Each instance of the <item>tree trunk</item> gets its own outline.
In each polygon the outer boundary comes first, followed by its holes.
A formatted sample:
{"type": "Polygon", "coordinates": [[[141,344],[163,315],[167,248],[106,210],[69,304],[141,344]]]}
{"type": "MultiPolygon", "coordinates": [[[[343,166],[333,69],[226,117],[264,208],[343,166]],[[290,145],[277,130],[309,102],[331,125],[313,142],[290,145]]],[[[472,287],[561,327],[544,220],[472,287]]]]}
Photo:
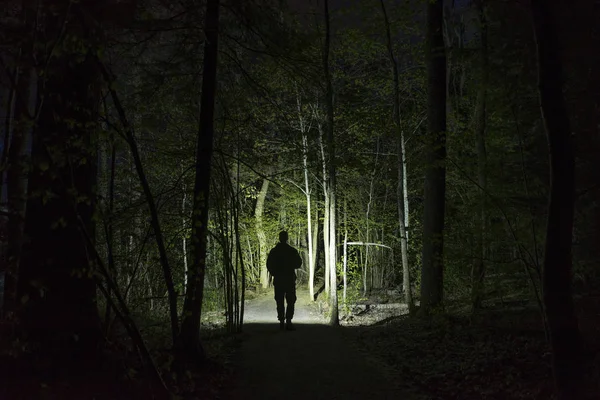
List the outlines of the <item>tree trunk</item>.
{"type": "MultiPolygon", "coordinates": [[[[0,131],[3,131],[2,139],[3,143],[2,148],[2,154],[0,160],[0,202],[5,201],[4,194],[6,190],[5,185],[6,180],[5,176],[8,163],[8,153],[10,142],[10,138],[12,134],[12,124],[14,113],[14,101],[17,91],[16,86],[19,68],[15,65],[12,69],[6,68],[0,79],[0,119],[5,121],[0,131]]],[[[9,63],[6,59],[13,60],[9,57],[0,56],[0,60],[6,65],[14,64],[14,62],[9,63]]],[[[4,272],[5,265],[0,265],[0,274],[4,272]]],[[[0,298],[0,306],[3,299],[0,298]]],[[[3,296],[0,292],[0,297],[3,296]]]]}
{"type": "Polygon", "coordinates": [[[325,150],[325,145],[323,141],[323,136],[326,134],[321,124],[319,124],[319,132],[320,130],[319,142],[321,151],[322,163],[323,188],[324,198],[324,212],[323,233],[324,255],[324,277],[325,293],[328,294],[329,290],[330,261],[329,254],[330,248],[329,244],[330,232],[329,234],[330,226],[329,222],[330,214],[330,199],[328,186],[329,182],[327,166],[327,156],[325,150]]]}
{"type": "Polygon", "coordinates": [[[404,132],[405,131],[401,130],[400,145],[400,154],[402,158],[402,189],[404,208],[404,213],[405,235],[407,243],[409,239],[410,225],[409,203],[408,194],[408,185],[407,164],[407,160],[405,144],[406,143],[405,138],[404,132]]]}
{"type": "Polygon", "coordinates": [[[325,29],[325,44],[323,54],[323,66],[326,83],[326,97],[327,119],[326,125],[327,133],[327,144],[329,167],[328,175],[329,181],[327,187],[329,195],[329,229],[328,236],[329,248],[330,290],[329,294],[330,302],[330,324],[333,326],[339,326],[337,290],[337,275],[336,266],[337,258],[336,253],[337,249],[336,222],[336,166],[335,153],[334,130],[334,116],[333,95],[332,78],[329,63],[331,31],[330,27],[329,0],[324,0],[324,7],[325,29]]]}
{"type": "Polygon", "coordinates": [[[427,169],[425,179],[423,237],[421,283],[421,311],[425,315],[443,304],[443,243],[445,196],[446,122],[446,60],[443,36],[443,0],[436,0],[428,3],[427,8],[427,35],[426,39],[427,49],[428,101],[428,130],[427,169]]]}
{"type": "MultiPolygon", "coordinates": [[[[145,173],[142,161],[135,137],[133,128],[129,122],[119,98],[111,83],[111,78],[108,72],[103,65],[99,62],[100,67],[105,80],[108,84],[112,99],[122,124],[135,166],[148,206],[151,218],[151,224],[154,234],[159,254],[160,263],[163,271],[163,275],[168,295],[172,339],[175,346],[179,333],[177,309],[177,294],[175,290],[171,269],[165,246],[164,239],[157,208],[147,177],[145,173]]],[[[132,245],[132,238],[130,235],[130,248],[132,245]]]]}
{"type": "MultiPolygon", "coordinates": [[[[108,216],[106,224],[106,233],[107,255],[108,269],[112,275],[113,279],[117,281],[117,272],[114,259],[114,225],[113,221],[114,217],[115,181],[116,163],[116,147],[114,139],[114,135],[111,131],[110,140],[110,147],[111,151],[110,156],[110,174],[108,184],[108,216]]],[[[105,329],[105,333],[108,335],[111,325],[111,311],[112,307],[107,302],[104,319],[105,329]]],[[[111,291],[110,287],[107,287],[107,291],[110,296],[111,291]]]]}
{"type": "Polygon", "coordinates": [[[551,178],[551,186],[546,235],[545,257],[543,265],[543,298],[550,335],[550,340],[553,353],[553,366],[556,386],[559,399],[582,399],[581,387],[581,340],[571,292],[572,268],[572,240],[574,209],[574,189],[575,183],[573,142],[568,115],[563,94],[563,75],[553,9],[557,5],[537,0],[532,0],[531,4],[532,8],[538,59],[540,103],[549,145],[551,178]]]}
{"type": "Polygon", "coordinates": [[[400,90],[398,64],[393,49],[389,21],[385,6],[384,1],[380,0],[380,2],[385,24],[388,54],[392,68],[394,88],[394,113],[393,111],[394,123],[397,131],[398,147],[398,181],[397,185],[398,217],[401,246],[401,255],[403,271],[403,290],[406,302],[412,312],[414,307],[410,279],[410,271],[408,259],[408,205],[407,188],[406,165],[404,139],[404,135],[401,124],[400,111],[400,90]]]}
{"type": "Polygon", "coordinates": [[[255,210],[255,226],[259,247],[259,254],[260,282],[263,289],[268,288],[269,282],[269,275],[266,264],[267,256],[267,250],[266,237],[263,225],[263,219],[264,205],[270,181],[266,177],[263,181],[256,203],[255,210]]]}
{"type": "Polygon", "coordinates": [[[485,262],[487,248],[486,241],[487,218],[486,214],[487,206],[487,158],[485,141],[486,121],[486,102],[488,75],[487,25],[483,0],[479,0],[477,5],[479,9],[481,39],[480,60],[480,78],[476,109],[475,126],[477,147],[478,167],[478,183],[480,188],[479,223],[479,228],[477,242],[477,251],[472,273],[472,290],[471,295],[473,311],[481,308],[484,290],[485,262]]]}
{"type": "Polygon", "coordinates": [[[314,300],[314,282],[315,268],[313,254],[314,251],[312,237],[312,225],[311,194],[308,166],[308,131],[307,133],[301,113],[300,101],[298,95],[298,111],[302,136],[303,156],[303,164],[305,188],[304,192],[306,197],[306,204],[307,236],[308,257],[309,275],[308,286],[309,288],[310,298],[314,300]]]}
{"type": "Polygon", "coordinates": [[[185,234],[187,225],[186,222],[186,204],[187,198],[186,185],[184,184],[182,188],[183,194],[181,205],[182,215],[182,228],[183,232],[182,239],[182,251],[184,270],[184,292],[186,291],[188,284],[188,265],[187,242],[187,235],[185,234]]]}
{"type": "Polygon", "coordinates": [[[96,32],[86,32],[90,30],[78,16],[94,14],[93,2],[72,3],[63,0],[58,6],[56,16],[45,15],[44,26],[50,36],[57,34],[63,25],[63,19],[67,20],[65,36],[76,37],[89,46],[63,48],[62,52],[45,72],[44,103],[39,115],[39,122],[33,135],[32,154],[32,168],[30,173],[25,231],[28,241],[24,246],[19,274],[18,297],[23,306],[19,313],[22,325],[30,340],[41,343],[40,351],[51,356],[53,362],[64,362],[71,366],[97,368],[98,346],[102,339],[100,320],[96,302],[96,286],[90,256],[94,252],[93,245],[96,174],[95,134],[98,117],[100,74],[93,55],[96,51],[94,40],[96,32]],[[80,228],[89,234],[84,237],[80,228]]]}
{"type": "Polygon", "coordinates": [[[193,204],[191,252],[192,256],[188,279],[188,283],[183,310],[183,318],[180,337],[181,342],[182,356],[194,359],[204,360],[205,356],[204,351],[201,345],[199,335],[206,266],[209,201],[211,162],[213,147],[214,125],[214,111],[215,105],[218,55],[217,48],[219,21],[219,0],[208,0],[206,9],[205,30],[206,37],[204,51],[202,91],[200,110],[200,119],[196,159],[196,171],[193,204]]]}
{"type": "MultiPolygon", "coordinates": [[[[316,275],[317,263],[318,244],[319,222],[318,207],[315,207],[314,213],[314,217],[312,223],[312,231],[313,229],[312,238],[312,246],[313,250],[312,261],[316,275]]],[[[314,296],[313,299],[314,301],[314,296]]]]}
{"type": "MultiPolygon", "coordinates": [[[[366,215],[365,222],[365,241],[370,243],[370,216],[371,206],[373,201],[374,181],[376,173],[376,168],[378,159],[379,149],[379,138],[377,138],[376,154],[375,159],[373,170],[369,187],[369,199],[367,203],[366,215]]],[[[365,257],[363,283],[363,296],[366,296],[368,288],[367,283],[368,276],[369,270],[368,268],[370,252],[370,248],[367,246],[365,249],[365,257]]],[[[375,265],[371,269],[369,290],[372,290],[374,285],[373,279],[375,271],[374,272],[375,265]]]]}
{"type": "MultiPolygon", "coordinates": [[[[15,96],[14,115],[10,145],[8,152],[7,185],[7,208],[9,213],[8,224],[7,268],[5,278],[4,307],[4,315],[9,318],[14,315],[18,302],[17,295],[19,268],[24,238],[28,181],[27,172],[31,163],[28,147],[31,142],[34,122],[32,118],[35,114],[35,105],[37,101],[37,73],[33,66],[33,60],[31,56],[31,49],[23,49],[18,74],[15,74],[17,85],[15,96]]],[[[34,18],[30,14],[29,18],[34,18]]]]}
{"type": "Polygon", "coordinates": [[[344,231],[343,254],[343,300],[344,304],[346,303],[347,293],[347,246],[348,238],[347,215],[347,200],[345,197],[344,202],[344,231]]]}

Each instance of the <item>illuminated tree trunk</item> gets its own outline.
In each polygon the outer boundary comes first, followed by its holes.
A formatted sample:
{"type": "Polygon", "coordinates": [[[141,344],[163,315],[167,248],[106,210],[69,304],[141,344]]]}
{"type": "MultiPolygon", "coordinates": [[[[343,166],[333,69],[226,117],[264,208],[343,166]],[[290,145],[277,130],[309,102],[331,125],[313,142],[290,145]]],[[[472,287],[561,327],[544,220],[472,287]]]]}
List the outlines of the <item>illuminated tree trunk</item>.
{"type": "Polygon", "coordinates": [[[267,250],[266,237],[263,225],[263,216],[265,199],[268,192],[269,183],[269,179],[263,179],[263,182],[257,198],[255,209],[255,226],[259,247],[259,257],[260,279],[261,285],[263,289],[268,288],[269,282],[269,275],[266,264],[267,256],[267,250]]]}
{"type": "Polygon", "coordinates": [[[427,112],[428,120],[427,138],[428,146],[426,159],[427,163],[424,193],[425,200],[424,209],[421,284],[421,312],[426,315],[433,309],[442,305],[443,299],[443,242],[445,197],[446,123],[446,60],[443,36],[443,0],[428,1],[427,10],[427,33],[426,37],[427,53],[428,99],[428,108],[427,112]]]}
{"type": "Polygon", "coordinates": [[[556,386],[559,399],[582,399],[580,383],[582,377],[581,358],[582,352],[580,335],[573,302],[571,285],[572,275],[572,239],[574,212],[575,186],[575,164],[573,140],[567,111],[563,94],[563,75],[553,9],[557,2],[543,2],[539,0],[532,0],[531,4],[533,16],[538,59],[539,91],[542,115],[548,140],[550,155],[551,186],[546,234],[545,258],[543,265],[543,300],[548,324],[553,355],[553,366],[556,386]]]}
{"type": "Polygon", "coordinates": [[[207,0],[205,26],[204,64],[200,110],[200,119],[197,145],[195,178],[192,219],[192,227],[191,250],[192,258],[188,276],[188,283],[183,310],[180,338],[181,356],[189,359],[204,360],[205,356],[199,335],[204,289],[204,280],[206,272],[209,196],[214,129],[214,114],[216,91],[217,64],[218,58],[217,46],[219,22],[219,0],[207,0]]]}
{"type": "Polygon", "coordinates": [[[297,109],[301,135],[302,135],[303,166],[304,178],[304,193],[306,197],[306,204],[307,238],[309,273],[308,285],[310,296],[310,298],[314,300],[314,290],[315,266],[313,254],[314,250],[312,236],[313,238],[312,232],[311,191],[309,178],[308,159],[308,133],[305,121],[303,116],[299,93],[297,93],[297,109]]]}
{"type": "MultiPolygon", "coordinates": [[[[312,223],[312,246],[313,250],[312,261],[315,271],[316,271],[317,263],[318,239],[319,223],[319,218],[318,207],[315,207],[314,213],[314,217],[312,223]]],[[[313,299],[314,301],[314,296],[313,299]]]]}
{"type": "Polygon", "coordinates": [[[188,282],[188,262],[187,245],[186,224],[186,203],[187,199],[186,186],[184,183],[182,190],[183,190],[183,194],[181,206],[182,214],[182,229],[184,233],[182,236],[182,252],[184,268],[184,290],[186,290],[188,282]]]}
{"type": "MultiPolygon", "coordinates": [[[[365,226],[366,224],[365,235],[365,242],[370,242],[370,212],[373,199],[374,181],[376,173],[376,169],[378,157],[379,149],[379,139],[377,139],[377,143],[376,156],[375,162],[371,176],[371,181],[369,187],[369,199],[367,204],[365,226]]],[[[368,280],[368,264],[369,262],[370,250],[368,246],[365,249],[365,260],[363,270],[363,296],[366,296],[369,289],[368,280]]],[[[373,290],[373,282],[374,266],[371,271],[370,289],[373,290]]]]}
{"type": "Polygon", "coordinates": [[[333,327],[339,325],[337,289],[337,276],[336,265],[337,261],[336,210],[336,166],[335,153],[334,130],[334,114],[332,81],[329,63],[331,34],[330,29],[329,0],[324,0],[324,7],[325,29],[325,45],[323,53],[323,66],[326,84],[326,108],[327,112],[326,127],[327,136],[328,164],[329,169],[328,174],[329,182],[327,186],[329,197],[329,201],[328,208],[329,216],[328,220],[329,224],[328,236],[329,248],[329,266],[330,290],[329,294],[330,302],[330,323],[333,327]]]}
{"type": "Polygon", "coordinates": [[[307,134],[303,132],[303,162],[305,186],[306,205],[307,231],[308,260],[309,264],[309,280],[308,284],[309,288],[310,298],[314,300],[314,284],[315,272],[313,240],[312,229],[312,219],[311,201],[312,203],[308,171],[308,141],[307,134]]]}
{"type": "Polygon", "coordinates": [[[347,217],[347,202],[345,198],[344,205],[344,231],[343,254],[343,302],[346,303],[347,291],[347,245],[348,240],[347,217]]]}
{"type": "Polygon", "coordinates": [[[330,260],[329,253],[330,249],[329,245],[330,233],[330,225],[329,221],[330,215],[330,193],[328,188],[329,182],[327,160],[323,138],[326,134],[322,124],[320,122],[318,126],[320,132],[319,141],[321,151],[322,163],[323,188],[324,196],[324,210],[323,233],[324,253],[325,269],[324,274],[325,294],[329,293],[330,278],[330,260]]]}

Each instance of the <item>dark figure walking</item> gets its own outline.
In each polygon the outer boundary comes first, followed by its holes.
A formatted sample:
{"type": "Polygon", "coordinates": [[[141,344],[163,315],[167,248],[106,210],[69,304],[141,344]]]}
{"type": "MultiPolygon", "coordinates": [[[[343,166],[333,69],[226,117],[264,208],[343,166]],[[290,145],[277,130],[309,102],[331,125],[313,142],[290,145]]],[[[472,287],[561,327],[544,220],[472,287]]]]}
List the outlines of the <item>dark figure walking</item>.
{"type": "Polygon", "coordinates": [[[294,330],[292,323],[292,319],[294,314],[294,307],[296,300],[296,292],[295,285],[296,277],[295,270],[301,267],[302,260],[297,250],[291,246],[287,244],[288,238],[288,234],[285,230],[279,233],[279,243],[270,251],[267,261],[267,268],[273,277],[275,297],[277,305],[277,315],[281,329],[294,330]],[[285,309],[284,298],[287,303],[287,310],[285,309]]]}

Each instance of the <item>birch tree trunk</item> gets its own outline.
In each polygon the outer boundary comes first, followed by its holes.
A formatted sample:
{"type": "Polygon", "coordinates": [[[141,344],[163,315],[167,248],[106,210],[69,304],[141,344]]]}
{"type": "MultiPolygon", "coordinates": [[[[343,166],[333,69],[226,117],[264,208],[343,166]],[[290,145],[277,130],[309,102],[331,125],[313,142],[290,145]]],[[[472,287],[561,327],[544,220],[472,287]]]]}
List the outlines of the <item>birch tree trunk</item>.
{"type": "Polygon", "coordinates": [[[343,254],[343,300],[344,304],[346,303],[347,293],[347,244],[348,240],[347,217],[347,202],[345,198],[344,205],[344,231],[343,254]]]}
{"type": "Polygon", "coordinates": [[[257,199],[255,209],[255,226],[259,247],[259,256],[260,280],[262,288],[264,289],[268,288],[269,282],[269,275],[266,264],[267,256],[267,250],[266,237],[263,225],[263,221],[264,205],[270,182],[268,179],[264,179],[259,193],[257,199]]]}
{"type": "Polygon", "coordinates": [[[306,204],[307,236],[308,258],[309,274],[308,285],[310,296],[310,298],[314,300],[314,282],[315,268],[313,255],[312,226],[311,199],[311,192],[308,167],[308,132],[302,113],[300,99],[300,95],[297,93],[297,107],[300,129],[302,136],[303,164],[304,179],[305,187],[304,191],[306,198],[306,204]]]}
{"type": "Polygon", "coordinates": [[[325,44],[323,54],[323,67],[325,75],[326,84],[327,132],[329,179],[329,183],[327,187],[329,194],[329,202],[328,206],[329,216],[329,230],[328,234],[329,240],[329,250],[330,290],[329,294],[330,302],[330,325],[338,326],[339,322],[337,290],[336,251],[337,238],[336,235],[336,166],[335,153],[334,130],[334,116],[333,93],[332,81],[329,63],[331,34],[329,8],[329,0],[324,0],[324,7],[325,29],[325,44]]]}
{"type": "Polygon", "coordinates": [[[183,232],[182,239],[182,250],[184,269],[184,292],[186,291],[188,283],[188,264],[187,245],[186,224],[186,213],[187,189],[184,183],[182,189],[183,190],[182,203],[181,201],[182,219],[182,228],[183,232]]]}
{"type": "Polygon", "coordinates": [[[312,261],[316,274],[317,263],[318,241],[319,222],[319,218],[318,207],[315,207],[314,213],[314,217],[312,223],[312,246],[313,250],[312,261]]]}
{"type": "Polygon", "coordinates": [[[328,294],[330,282],[329,278],[330,274],[330,260],[329,253],[330,249],[329,245],[330,231],[330,226],[329,222],[330,216],[330,207],[329,184],[327,160],[323,139],[325,132],[321,123],[318,126],[320,132],[319,141],[321,151],[322,163],[323,188],[324,198],[324,213],[323,232],[324,254],[325,267],[324,272],[325,293],[328,294]]]}

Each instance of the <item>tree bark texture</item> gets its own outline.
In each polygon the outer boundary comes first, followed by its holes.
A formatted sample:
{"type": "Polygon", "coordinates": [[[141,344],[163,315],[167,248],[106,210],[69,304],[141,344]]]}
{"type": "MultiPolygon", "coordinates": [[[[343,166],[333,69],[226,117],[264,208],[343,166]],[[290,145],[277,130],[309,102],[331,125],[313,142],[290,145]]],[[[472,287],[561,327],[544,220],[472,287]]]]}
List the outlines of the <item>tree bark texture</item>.
{"type": "Polygon", "coordinates": [[[477,3],[479,14],[481,39],[480,58],[480,80],[478,89],[475,120],[475,131],[477,147],[478,171],[478,183],[480,191],[479,218],[479,227],[477,237],[477,244],[475,257],[472,274],[472,287],[471,298],[473,310],[481,309],[484,290],[485,264],[487,246],[486,241],[487,219],[487,157],[485,140],[486,124],[487,117],[486,112],[487,103],[486,103],[488,76],[487,24],[485,16],[484,0],[479,0],[477,3]]]}
{"type": "MultiPolygon", "coordinates": [[[[38,94],[37,90],[38,82],[37,73],[33,65],[32,49],[23,49],[18,72],[15,76],[17,84],[15,95],[14,110],[10,146],[8,151],[7,180],[7,206],[9,214],[8,223],[7,269],[5,279],[4,303],[3,307],[5,316],[9,317],[14,314],[18,302],[17,295],[19,268],[24,238],[24,229],[25,223],[29,166],[31,161],[28,147],[31,143],[32,137],[33,122],[38,94]]],[[[28,18],[33,18],[32,12],[28,12],[28,18]]]]}
{"type": "Polygon", "coordinates": [[[428,148],[427,153],[427,167],[424,192],[425,199],[424,206],[423,239],[421,281],[421,310],[425,314],[442,305],[443,297],[443,238],[445,210],[445,194],[446,184],[445,180],[446,140],[446,59],[443,36],[443,0],[428,1],[427,10],[427,33],[426,38],[427,56],[428,102],[427,113],[428,120],[427,135],[428,148]]]}
{"type": "Polygon", "coordinates": [[[206,9],[205,26],[204,66],[203,73],[200,115],[196,160],[196,172],[192,213],[191,263],[189,271],[188,284],[184,303],[180,338],[183,352],[204,360],[204,352],[200,342],[199,334],[204,290],[204,279],[206,272],[209,196],[214,129],[214,115],[217,79],[219,11],[220,0],[208,0],[206,9]]]}
{"type": "Polygon", "coordinates": [[[255,209],[255,226],[259,248],[259,258],[260,280],[262,288],[264,289],[268,288],[269,282],[269,275],[266,264],[267,258],[267,251],[266,237],[263,224],[264,203],[267,195],[270,181],[267,179],[263,179],[262,185],[257,198],[255,209]]]}
{"type": "Polygon", "coordinates": [[[329,226],[328,239],[329,245],[329,265],[330,273],[329,278],[330,282],[329,286],[330,290],[329,294],[330,302],[330,323],[333,327],[339,325],[337,289],[337,276],[336,263],[337,259],[336,212],[336,173],[335,152],[334,129],[334,113],[332,80],[329,62],[331,36],[329,6],[329,0],[324,0],[324,7],[325,29],[325,44],[323,52],[323,66],[326,82],[326,97],[327,119],[326,127],[327,133],[328,177],[329,184],[327,186],[329,194],[329,220],[328,218],[329,226]]]}
{"type": "Polygon", "coordinates": [[[44,101],[33,136],[31,169],[29,177],[25,234],[28,240],[24,243],[19,273],[18,296],[20,304],[19,315],[24,329],[29,339],[41,343],[40,351],[52,355],[53,360],[76,361],[79,367],[89,362],[90,367],[98,355],[98,345],[102,338],[100,320],[96,304],[96,285],[94,279],[94,267],[91,260],[94,226],[93,217],[95,205],[96,165],[95,138],[100,92],[100,74],[94,55],[94,37],[89,34],[79,15],[93,13],[94,7],[91,1],[74,4],[64,0],[56,6],[57,15],[46,14],[44,24],[47,33],[53,36],[59,32],[65,18],[70,22],[65,25],[66,33],[89,44],[91,49],[72,48],[60,41],[61,52],[45,72],[44,101]],[[80,225],[91,235],[91,242],[81,233],[80,225]]]}
{"type": "Polygon", "coordinates": [[[563,93],[563,82],[562,61],[559,55],[559,44],[555,26],[555,16],[552,8],[557,5],[537,0],[532,0],[531,4],[533,17],[538,59],[540,104],[549,146],[550,157],[551,185],[546,233],[545,256],[543,264],[543,299],[553,354],[553,367],[557,392],[560,399],[580,399],[581,361],[581,341],[573,301],[571,288],[572,272],[572,239],[574,212],[574,202],[575,172],[573,139],[563,93]]]}
{"type": "Polygon", "coordinates": [[[414,308],[410,278],[410,268],[408,258],[408,234],[407,230],[408,212],[407,202],[402,200],[407,198],[405,183],[406,164],[404,146],[404,136],[401,125],[400,104],[400,90],[398,64],[394,53],[392,44],[389,20],[385,6],[384,0],[380,0],[381,7],[384,18],[386,33],[386,43],[392,70],[394,90],[394,108],[393,112],[394,124],[397,132],[398,148],[398,172],[397,195],[398,218],[401,246],[401,256],[403,276],[403,289],[405,301],[408,305],[410,311],[414,308]]]}

